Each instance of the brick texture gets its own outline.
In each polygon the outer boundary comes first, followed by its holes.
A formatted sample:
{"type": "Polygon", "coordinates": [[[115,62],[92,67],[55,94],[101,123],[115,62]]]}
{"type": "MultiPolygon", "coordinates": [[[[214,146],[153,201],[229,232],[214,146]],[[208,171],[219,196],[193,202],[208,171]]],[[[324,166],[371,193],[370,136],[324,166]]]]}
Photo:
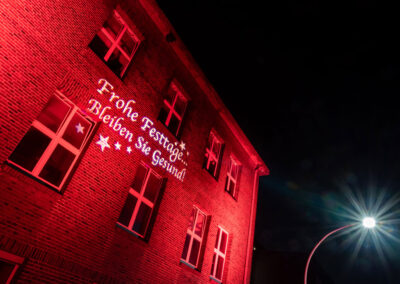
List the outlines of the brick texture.
{"type": "MultiPolygon", "coordinates": [[[[231,132],[194,79],[173,51],[170,45],[140,4],[135,1],[121,1],[120,7],[141,32],[144,38],[124,77],[120,79],[108,68],[88,46],[92,39],[117,6],[116,1],[86,1],[66,0],[60,1],[23,0],[19,1],[1,1],[0,6],[0,139],[2,146],[0,150],[0,249],[27,258],[16,280],[22,283],[208,283],[218,224],[230,233],[223,281],[227,283],[243,283],[248,242],[250,225],[255,165],[241,144],[231,132]],[[139,119],[146,115],[154,122],[154,126],[174,142],[179,142],[157,118],[163,103],[163,96],[170,81],[176,77],[191,99],[184,123],[181,139],[189,152],[187,172],[183,183],[158,167],[153,167],[156,172],[168,179],[151,235],[147,243],[115,225],[126,198],[137,167],[141,161],[151,164],[151,158],[135,148],[130,155],[125,151],[116,151],[113,145],[117,140],[125,147],[129,144],[107,125],[99,121],[91,139],[71,177],[61,193],[54,190],[10,166],[6,161],[51,96],[58,90],[82,109],[87,111],[89,99],[95,98],[103,105],[111,105],[107,96],[97,93],[100,78],[104,78],[114,86],[114,91],[126,101],[132,99],[136,101],[135,110],[140,114],[139,119]],[[211,217],[200,271],[194,270],[180,263],[189,217],[195,204],[211,217]],[[219,179],[214,179],[202,166],[207,138],[212,127],[223,138],[225,145],[219,179]],[[239,197],[237,201],[223,190],[231,152],[242,162],[239,197]],[[109,138],[111,148],[102,151],[97,143],[100,134],[109,138]]],[[[152,149],[160,148],[140,129],[141,121],[132,122],[125,118],[124,126],[133,132],[133,144],[139,136],[145,137],[152,149]]],[[[110,114],[123,116],[114,106],[110,114]]]]}

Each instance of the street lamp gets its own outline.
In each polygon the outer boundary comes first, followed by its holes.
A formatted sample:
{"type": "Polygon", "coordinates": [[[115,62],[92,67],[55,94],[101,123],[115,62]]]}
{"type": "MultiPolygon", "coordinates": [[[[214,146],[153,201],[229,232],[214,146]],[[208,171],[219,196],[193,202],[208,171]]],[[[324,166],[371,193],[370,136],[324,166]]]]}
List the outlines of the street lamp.
{"type": "MultiPolygon", "coordinates": [[[[304,284],[307,284],[307,277],[309,265],[312,257],[317,248],[321,245],[321,243],[331,235],[337,232],[350,227],[357,225],[358,224],[349,224],[334,230],[324,236],[316,245],[311,252],[308,258],[305,270],[304,277],[304,284]]],[[[365,228],[370,229],[374,228],[376,226],[376,222],[374,218],[372,217],[366,217],[362,220],[362,224],[365,228]]]]}
{"type": "Polygon", "coordinates": [[[371,217],[365,217],[363,220],[363,226],[367,228],[371,228],[375,227],[376,223],[375,219],[371,217]]]}

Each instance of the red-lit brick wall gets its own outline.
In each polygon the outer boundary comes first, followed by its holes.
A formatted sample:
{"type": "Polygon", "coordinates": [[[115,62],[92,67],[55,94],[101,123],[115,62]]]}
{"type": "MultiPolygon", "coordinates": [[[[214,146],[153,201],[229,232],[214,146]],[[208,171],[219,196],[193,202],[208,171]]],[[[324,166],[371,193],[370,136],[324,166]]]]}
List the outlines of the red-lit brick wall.
{"type": "MultiPolygon", "coordinates": [[[[20,282],[133,283],[205,283],[209,281],[214,246],[218,224],[229,232],[229,242],[223,280],[227,283],[242,283],[244,278],[254,180],[255,165],[183,65],[156,26],[137,1],[121,2],[120,6],[144,37],[123,79],[117,77],[88,46],[90,42],[117,5],[114,1],[1,1],[0,6],[0,111],[0,160],[1,164],[0,183],[0,249],[27,258],[18,276],[20,282]],[[163,94],[173,78],[178,80],[190,98],[190,103],[184,122],[181,138],[189,151],[187,173],[182,183],[158,167],[153,167],[156,172],[168,179],[149,241],[144,241],[117,227],[116,223],[126,198],[138,164],[143,161],[150,165],[151,159],[135,148],[131,154],[111,148],[103,151],[96,143],[100,134],[110,137],[112,143],[119,141],[125,148],[128,144],[104,123],[99,123],[89,144],[69,181],[61,193],[14,169],[6,161],[51,96],[58,90],[83,109],[87,109],[89,99],[94,98],[106,106],[108,97],[100,95],[97,91],[101,77],[107,79],[114,87],[117,94],[126,101],[133,98],[136,102],[135,107],[140,117],[147,116],[154,122],[156,128],[166,134],[171,141],[177,141],[157,118],[163,103],[163,94]],[[205,244],[205,250],[200,272],[179,263],[184,243],[189,216],[195,204],[211,217],[205,244]],[[219,179],[215,180],[202,166],[207,137],[213,127],[226,143],[219,179]],[[237,202],[224,189],[225,179],[231,152],[242,164],[239,195],[237,202]]],[[[141,122],[129,122],[126,118],[124,124],[134,132],[134,141],[141,135],[146,137],[140,129],[141,122]]]]}

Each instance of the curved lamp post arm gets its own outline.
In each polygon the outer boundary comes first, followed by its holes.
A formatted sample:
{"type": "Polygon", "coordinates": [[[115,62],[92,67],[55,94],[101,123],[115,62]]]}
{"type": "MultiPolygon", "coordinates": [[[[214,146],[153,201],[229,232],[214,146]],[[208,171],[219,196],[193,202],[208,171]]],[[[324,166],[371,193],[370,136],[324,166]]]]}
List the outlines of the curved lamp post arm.
{"type": "Polygon", "coordinates": [[[347,225],[334,230],[331,232],[325,235],[317,244],[313,249],[310,254],[308,258],[305,270],[304,277],[304,284],[307,284],[307,277],[309,265],[312,257],[317,248],[318,248],[323,241],[331,235],[339,231],[344,229],[356,225],[354,224],[349,224],[351,225],[347,225]]]}

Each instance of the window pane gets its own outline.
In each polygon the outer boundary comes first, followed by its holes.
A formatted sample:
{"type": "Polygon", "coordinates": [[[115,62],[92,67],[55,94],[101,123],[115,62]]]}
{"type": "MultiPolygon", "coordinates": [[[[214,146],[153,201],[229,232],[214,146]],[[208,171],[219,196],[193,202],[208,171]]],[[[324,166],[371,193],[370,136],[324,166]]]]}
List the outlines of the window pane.
{"type": "Polygon", "coordinates": [[[212,162],[211,160],[208,167],[208,171],[214,176],[215,176],[216,163],[213,159],[212,162]]]}
{"type": "Polygon", "coordinates": [[[168,126],[167,126],[170,131],[175,135],[177,135],[178,130],[180,122],[180,120],[173,114],[172,113],[170,121],[168,126]]]}
{"type": "Polygon", "coordinates": [[[235,165],[232,160],[231,160],[229,164],[229,172],[234,179],[235,177],[235,172],[234,174],[235,170],[235,165]]]}
{"type": "Polygon", "coordinates": [[[116,48],[111,55],[107,62],[106,62],[108,66],[116,75],[120,75],[120,74],[122,71],[123,67],[121,61],[120,63],[121,52],[116,48]]]}
{"type": "Polygon", "coordinates": [[[229,163],[228,173],[229,172],[232,176],[232,172],[233,166],[234,164],[232,158],[229,163]]]}
{"type": "Polygon", "coordinates": [[[9,159],[27,170],[32,171],[34,167],[37,163],[45,150],[49,144],[51,139],[35,128],[31,127],[20,142],[14,151],[11,155],[9,159]]]}
{"type": "Polygon", "coordinates": [[[106,63],[107,65],[116,75],[121,76],[122,76],[122,72],[124,68],[129,62],[129,60],[122,55],[122,54],[117,47],[113,52],[110,57],[107,61],[106,63]]]}
{"type": "Polygon", "coordinates": [[[218,228],[216,241],[215,244],[215,248],[219,249],[218,248],[218,244],[220,235],[220,228],[218,228]]]}
{"type": "Polygon", "coordinates": [[[11,264],[0,260],[0,283],[9,283],[6,281],[10,279],[9,278],[15,266],[14,264],[11,264]]]}
{"type": "Polygon", "coordinates": [[[126,226],[128,226],[130,221],[131,220],[134,209],[137,202],[137,198],[131,194],[128,194],[128,196],[126,200],[123,208],[119,217],[118,222],[126,226]]]}
{"type": "Polygon", "coordinates": [[[225,186],[225,190],[229,192],[229,180],[230,182],[228,175],[226,178],[225,186]]]}
{"type": "Polygon", "coordinates": [[[97,34],[89,45],[90,48],[103,60],[111,45],[111,42],[101,31],[98,36],[97,34]],[[102,38],[99,37],[101,36],[102,38]]]}
{"type": "Polygon", "coordinates": [[[154,174],[150,173],[150,175],[147,184],[144,194],[144,198],[145,197],[149,200],[154,203],[157,196],[161,187],[161,179],[155,176],[154,174]]]}
{"type": "Polygon", "coordinates": [[[235,182],[231,180],[230,180],[228,192],[232,194],[233,196],[235,187],[235,182]]]}
{"type": "Polygon", "coordinates": [[[79,114],[77,113],[76,112],[69,124],[63,136],[63,138],[77,148],[80,149],[81,146],[85,138],[89,132],[90,130],[91,124],[84,118],[79,114]]]}
{"type": "Polygon", "coordinates": [[[53,184],[59,186],[65,175],[69,169],[75,157],[75,155],[60,145],[58,145],[52,154],[44,167],[39,175],[41,177],[53,184]]]}
{"type": "Polygon", "coordinates": [[[236,180],[237,176],[237,167],[235,163],[231,161],[231,169],[230,171],[232,178],[236,180]]]}
{"type": "Polygon", "coordinates": [[[137,169],[135,177],[133,182],[131,186],[131,188],[135,190],[136,192],[140,193],[142,188],[143,183],[148,169],[142,165],[139,165],[137,169]]]}
{"type": "Polygon", "coordinates": [[[222,278],[222,273],[224,261],[224,257],[223,259],[221,256],[218,256],[218,260],[216,272],[216,278],[221,280],[222,278]]]}
{"type": "Polygon", "coordinates": [[[213,256],[211,270],[210,274],[213,276],[215,276],[214,273],[215,263],[216,255],[214,252],[213,256]]]}
{"type": "Polygon", "coordinates": [[[190,254],[189,263],[193,264],[195,267],[197,264],[197,259],[199,254],[200,248],[200,242],[198,240],[194,239],[193,240],[192,246],[190,254]]]}
{"type": "Polygon", "coordinates": [[[216,155],[215,156],[217,159],[219,156],[220,148],[221,144],[215,139],[214,140],[212,152],[216,155]]]}
{"type": "Polygon", "coordinates": [[[113,43],[107,35],[101,31],[96,35],[98,42],[99,40],[102,44],[103,45],[101,54],[99,54],[102,59],[104,59],[104,57],[108,51],[111,47],[113,43]]]}
{"type": "Polygon", "coordinates": [[[128,55],[129,56],[131,56],[135,46],[134,36],[127,30],[126,30],[119,44],[123,51],[124,50],[128,55]]]}
{"type": "Polygon", "coordinates": [[[190,240],[191,236],[188,234],[187,233],[186,237],[183,250],[182,255],[182,257],[181,258],[185,260],[186,260],[187,255],[190,242],[190,240]]]}
{"type": "Polygon", "coordinates": [[[181,96],[183,95],[178,95],[178,97],[174,106],[175,111],[182,117],[184,113],[186,106],[186,100],[181,96]]]}
{"type": "Polygon", "coordinates": [[[141,203],[138,213],[134,222],[133,229],[135,231],[141,235],[145,235],[147,225],[149,221],[152,210],[150,207],[143,203],[141,203]]]}
{"type": "Polygon", "coordinates": [[[196,214],[197,210],[194,208],[192,211],[192,213],[190,217],[189,224],[188,226],[189,230],[193,231],[194,221],[196,214]]]}
{"type": "Polygon", "coordinates": [[[166,125],[166,123],[167,117],[169,113],[169,109],[168,109],[165,104],[161,109],[158,119],[160,121],[166,125]]]}
{"type": "Polygon", "coordinates": [[[59,98],[56,96],[52,96],[49,101],[43,110],[42,110],[37,119],[39,121],[54,132],[58,132],[57,131],[62,122],[65,118],[70,108],[70,107],[59,98]]]}
{"type": "Polygon", "coordinates": [[[123,27],[123,26],[117,18],[117,15],[114,13],[112,17],[108,19],[104,25],[104,27],[107,31],[112,37],[112,38],[116,39],[117,36],[120,32],[123,27]]]}
{"type": "Polygon", "coordinates": [[[225,254],[227,242],[227,234],[224,232],[222,232],[221,237],[220,249],[218,250],[225,254]]]}
{"type": "Polygon", "coordinates": [[[165,98],[168,102],[171,107],[173,103],[177,94],[177,91],[173,85],[170,85],[169,89],[168,87],[166,98],[165,98]]]}
{"type": "Polygon", "coordinates": [[[196,223],[195,234],[201,237],[202,235],[202,233],[204,225],[205,216],[203,214],[199,213],[197,219],[196,223]]]}

